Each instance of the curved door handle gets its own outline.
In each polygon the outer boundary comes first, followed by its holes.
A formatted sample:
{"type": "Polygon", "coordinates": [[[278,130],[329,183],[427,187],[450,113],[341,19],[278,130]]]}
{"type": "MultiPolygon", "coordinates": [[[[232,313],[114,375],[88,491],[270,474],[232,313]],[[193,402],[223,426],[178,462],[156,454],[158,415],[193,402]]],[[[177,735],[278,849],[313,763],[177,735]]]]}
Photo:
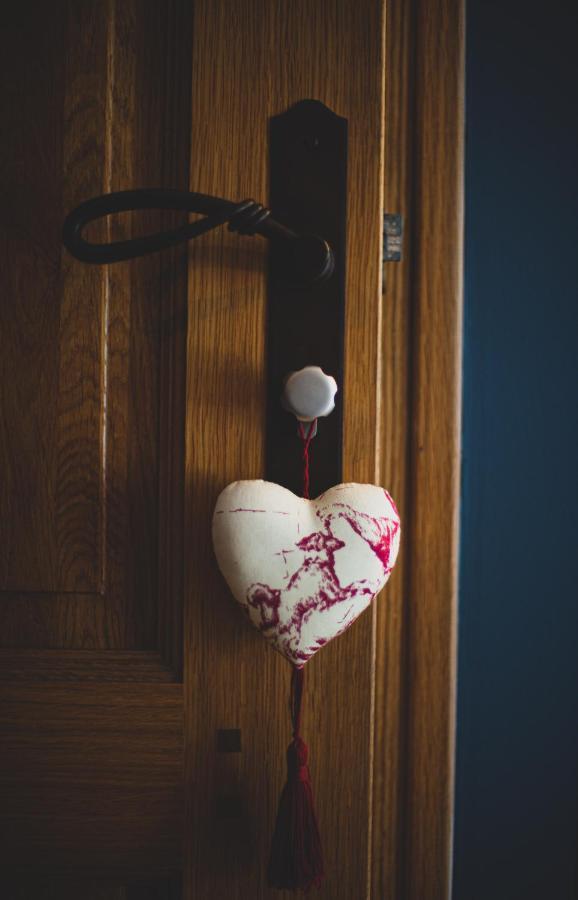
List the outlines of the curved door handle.
{"type": "Polygon", "coordinates": [[[333,253],[328,243],[316,235],[298,234],[275,220],[268,209],[252,200],[236,202],[209,195],[172,189],[141,189],[109,193],[83,202],[68,215],[64,223],[62,237],[65,247],[76,258],[85,263],[107,264],[135,258],[171,247],[194,238],[226,223],[231,231],[244,235],[260,234],[282,246],[281,262],[286,282],[295,286],[319,283],[330,277],[334,267],[333,253]],[[159,209],[174,210],[202,214],[204,218],[167,231],[128,240],[106,243],[90,243],[83,238],[82,231],[91,222],[110,215],[141,209],[159,209]]]}

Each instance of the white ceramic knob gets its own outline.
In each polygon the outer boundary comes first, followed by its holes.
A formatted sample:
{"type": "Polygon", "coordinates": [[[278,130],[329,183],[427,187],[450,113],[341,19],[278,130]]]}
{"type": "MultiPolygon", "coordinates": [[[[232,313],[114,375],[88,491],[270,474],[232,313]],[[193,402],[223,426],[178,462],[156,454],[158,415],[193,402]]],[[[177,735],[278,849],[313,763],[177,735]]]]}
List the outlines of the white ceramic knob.
{"type": "Polygon", "coordinates": [[[282,400],[284,407],[295,415],[297,419],[303,422],[311,422],[317,418],[326,416],[332,412],[335,406],[335,395],[338,389],[335,379],[331,376],[325,374],[319,366],[307,366],[300,370],[289,374],[285,381],[282,400]]]}

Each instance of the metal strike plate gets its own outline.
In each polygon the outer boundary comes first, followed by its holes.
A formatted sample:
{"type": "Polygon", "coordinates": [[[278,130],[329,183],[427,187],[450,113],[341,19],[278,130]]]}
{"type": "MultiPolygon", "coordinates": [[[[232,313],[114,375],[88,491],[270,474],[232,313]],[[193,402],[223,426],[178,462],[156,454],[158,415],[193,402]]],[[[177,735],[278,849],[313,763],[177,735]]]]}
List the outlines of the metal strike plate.
{"type": "Polygon", "coordinates": [[[304,100],[270,120],[270,207],[274,216],[297,232],[322,236],[330,244],[334,258],[334,272],[324,282],[307,287],[293,287],[287,284],[282,247],[271,244],[269,259],[268,308],[266,350],[267,368],[266,479],[281,484],[299,495],[302,483],[301,446],[295,417],[281,405],[285,375],[307,366],[318,366],[335,379],[339,387],[335,409],[328,417],[319,421],[317,434],[311,446],[310,467],[311,495],[316,496],[342,480],[343,362],[345,308],[347,155],[347,120],[337,115],[317,100],[304,100]]]}
{"type": "Polygon", "coordinates": [[[401,214],[391,214],[385,213],[384,218],[383,245],[383,262],[398,262],[402,260],[403,244],[403,219],[401,214]]]}

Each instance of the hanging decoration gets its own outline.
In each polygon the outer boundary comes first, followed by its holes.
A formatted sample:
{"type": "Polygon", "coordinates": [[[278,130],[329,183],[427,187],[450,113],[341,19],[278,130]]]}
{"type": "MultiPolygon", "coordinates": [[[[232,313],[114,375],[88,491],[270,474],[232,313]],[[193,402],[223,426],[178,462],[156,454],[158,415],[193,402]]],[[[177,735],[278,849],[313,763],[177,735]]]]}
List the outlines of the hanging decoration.
{"type": "Polygon", "coordinates": [[[304,668],[308,660],[329,641],[346,631],[368,606],[387,581],[397,558],[400,538],[400,518],[391,496],[381,487],[368,484],[341,484],[331,488],[315,499],[309,499],[309,449],[318,424],[316,418],[298,424],[303,447],[303,498],[280,485],[262,480],[238,481],[227,486],[218,497],[213,517],[213,544],[219,567],[234,596],[248,618],[272,646],[292,665],[291,698],[292,739],[287,752],[288,775],[279,803],[268,868],[269,885],[282,889],[306,891],[321,884],[324,874],[323,852],[315,813],[308,764],[308,749],[300,734],[304,668]]]}
{"type": "Polygon", "coordinates": [[[392,500],[383,488],[365,484],[343,484],[332,488],[314,500],[299,498],[285,488],[269,482],[257,480],[231,483],[218,498],[213,521],[213,541],[219,566],[232,592],[251,622],[275,648],[294,666],[301,667],[324,645],[347,629],[368,606],[387,580],[395,562],[399,543],[399,518],[392,500]]]}

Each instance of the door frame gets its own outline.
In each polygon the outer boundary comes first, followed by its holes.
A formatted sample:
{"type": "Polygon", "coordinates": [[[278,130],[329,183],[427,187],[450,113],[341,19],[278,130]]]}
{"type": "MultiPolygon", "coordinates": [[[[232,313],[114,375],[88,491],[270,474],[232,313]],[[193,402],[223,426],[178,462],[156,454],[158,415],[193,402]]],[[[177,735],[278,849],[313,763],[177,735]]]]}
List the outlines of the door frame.
{"type": "Polygon", "coordinates": [[[403,547],[400,577],[390,587],[389,601],[375,606],[375,664],[374,753],[372,805],[371,896],[396,900],[441,900],[451,895],[454,775],[461,414],[463,203],[465,43],[464,0],[386,0],[385,212],[403,212],[405,223],[403,261],[385,265],[382,361],[382,478],[402,504],[403,547]]]}

